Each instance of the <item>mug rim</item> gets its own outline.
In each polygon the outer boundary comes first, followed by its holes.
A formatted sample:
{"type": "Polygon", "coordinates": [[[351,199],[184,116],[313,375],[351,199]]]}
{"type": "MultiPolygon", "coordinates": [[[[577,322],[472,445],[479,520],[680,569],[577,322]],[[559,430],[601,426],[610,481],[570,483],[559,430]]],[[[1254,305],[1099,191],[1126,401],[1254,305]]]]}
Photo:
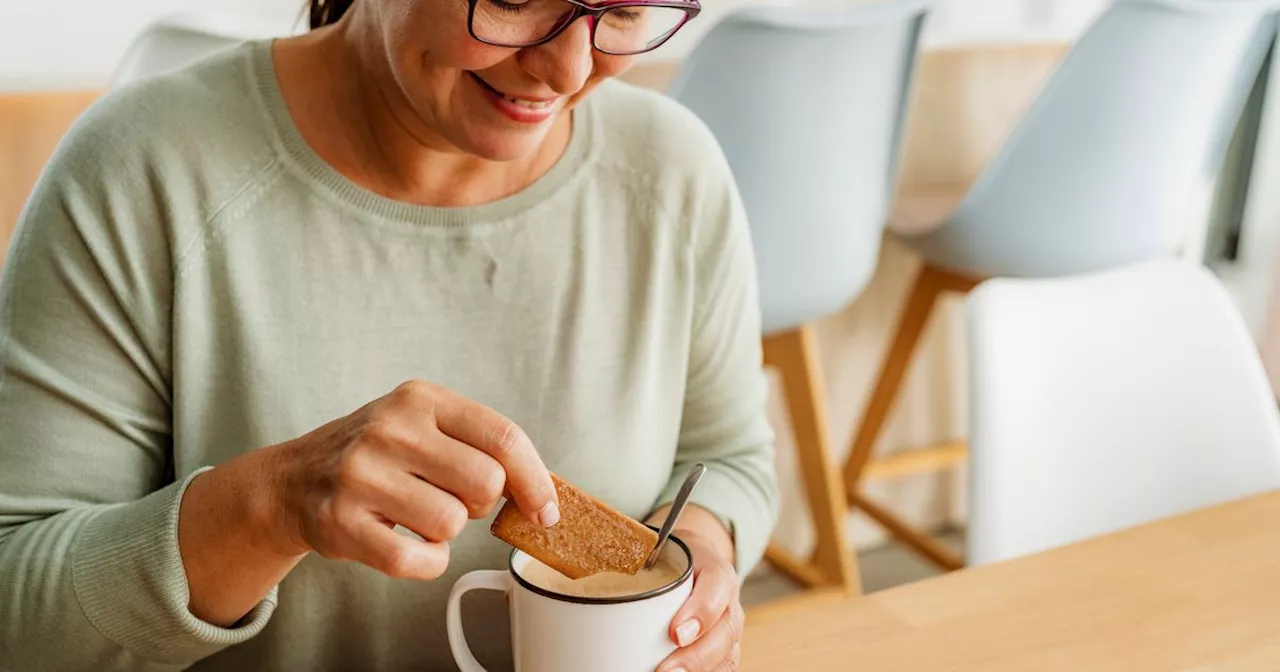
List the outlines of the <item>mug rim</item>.
{"type": "Polygon", "coordinates": [[[614,597],[588,597],[568,595],[558,593],[536,585],[522,577],[515,569],[514,562],[516,555],[521,552],[518,548],[511,551],[508,564],[508,571],[519,585],[534,593],[553,600],[578,604],[604,605],[611,604],[623,604],[648,600],[672,592],[682,585],[693,575],[693,559],[691,549],[673,533],[669,538],[669,542],[675,543],[684,553],[688,561],[685,568],[676,579],[660,587],[633,595],[614,597]]]}

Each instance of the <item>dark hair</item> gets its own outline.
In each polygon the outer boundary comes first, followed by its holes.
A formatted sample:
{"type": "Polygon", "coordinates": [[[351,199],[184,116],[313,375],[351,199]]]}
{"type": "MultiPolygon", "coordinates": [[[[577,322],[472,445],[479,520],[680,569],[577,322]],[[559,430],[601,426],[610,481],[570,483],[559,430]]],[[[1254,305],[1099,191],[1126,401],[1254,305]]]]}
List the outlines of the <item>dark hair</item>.
{"type": "Polygon", "coordinates": [[[351,7],[355,0],[310,0],[310,28],[314,29],[333,24],[339,21],[342,17],[351,7]]]}

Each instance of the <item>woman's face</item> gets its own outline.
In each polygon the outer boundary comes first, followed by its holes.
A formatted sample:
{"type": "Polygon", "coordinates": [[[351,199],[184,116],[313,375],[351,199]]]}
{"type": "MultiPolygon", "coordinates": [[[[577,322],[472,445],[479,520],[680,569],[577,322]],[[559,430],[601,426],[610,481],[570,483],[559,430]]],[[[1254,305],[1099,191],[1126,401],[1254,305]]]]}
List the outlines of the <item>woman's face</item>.
{"type": "MultiPolygon", "coordinates": [[[[538,148],[556,120],[563,117],[597,85],[629,68],[635,58],[606,55],[592,48],[588,22],[581,19],[548,44],[522,49],[495,47],[472,38],[468,32],[468,0],[357,0],[355,10],[374,10],[364,17],[376,23],[395,83],[422,122],[434,133],[459,150],[490,160],[501,161],[525,157],[538,148]]],[[[495,0],[476,0],[487,4],[495,0]]]]}

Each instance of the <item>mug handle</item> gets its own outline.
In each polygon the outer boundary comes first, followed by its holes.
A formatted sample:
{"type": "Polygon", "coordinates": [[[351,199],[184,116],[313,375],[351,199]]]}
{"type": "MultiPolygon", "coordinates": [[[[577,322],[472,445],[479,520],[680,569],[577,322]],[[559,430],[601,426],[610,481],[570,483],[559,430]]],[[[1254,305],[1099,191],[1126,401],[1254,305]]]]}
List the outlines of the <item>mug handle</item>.
{"type": "Polygon", "coordinates": [[[446,621],[447,636],[452,654],[461,672],[486,672],[474,656],[467,645],[461,617],[461,599],[464,594],[473,590],[493,590],[505,593],[509,591],[511,584],[508,572],[504,570],[476,570],[463,576],[453,586],[447,602],[446,621]]]}

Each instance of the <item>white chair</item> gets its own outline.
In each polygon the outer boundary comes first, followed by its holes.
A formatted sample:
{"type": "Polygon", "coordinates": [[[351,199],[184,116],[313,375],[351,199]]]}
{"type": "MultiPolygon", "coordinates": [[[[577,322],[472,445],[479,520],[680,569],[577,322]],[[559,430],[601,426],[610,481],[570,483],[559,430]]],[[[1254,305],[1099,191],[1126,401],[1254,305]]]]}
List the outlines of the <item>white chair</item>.
{"type": "MultiPolygon", "coordinates": [[[[865,409],[845,466],[846,486],[854,496],[878,441],[912,357],[939,297],[946,292],[967,292],[981,279],[993,277],[1054,277],[1176,256],[1195,223],[1207,219],[1215,182],[1243,106],[1276,34],[1271,0],[1120,0],[1110,7],[1073,47],[995,158],[988,165],[954,213],[940,227],[920,235],[898,235],[898,239],[925,258],[865,409]]],[[[952,442],[933,451],[917,451],[916,464],[953,464],[958,452],[952,442]]],[[[894,536],[919,550],[919,533],[898,520],[884,520],[894,536]]],[[[926,550],[925,556],[942,568],[954,569],[960,562],[953,554],[926,550]]]]}
{"type": "Polygon", "coordinates": [[[1162,261],[1063,279],[988,281],[972,293],[967,308],[971,387],[971,476],[968,546],[968,562],[979,565],[1029,554],[1169,516],[1280,487],[1280,416],[1259,357],[1243,320],[1220,283],[1203,268],[1178,261],[1162,261]]]}
{"type": "Polygon", "coordinates": [[[264,39],[290,34],[298,29],[296,25],[283,24],[264,15],[244,14],[190,13],[171,16],[149,25],[133,41],[118,65],[111,82],[112,88],[147,77],[175,71],[222,50],[235,46],[247,40],[264,39]]]}
{"type": "Polygon", "coordinates": [[[812,561],[801,561],[774,545],[766,555],[773,564],[808,586],[837,586],[848,592],[858,591],[858,575],[844,529],[848,501],[826,434],[824,394],[810,322],[839,310],[858,295],[874,272],[896,176],[907,100],[914,72],[919,37],[929,5],[922,0],[895,0],[842,10],[755,6],[732,13],[711,29],[685,61],[669,93],[700,116],[718,138],[732,168],[746,207],[758,264],[766,364],[780,370],[789,406],[804,482],[817,533],[817,544],[812,561]]]}

